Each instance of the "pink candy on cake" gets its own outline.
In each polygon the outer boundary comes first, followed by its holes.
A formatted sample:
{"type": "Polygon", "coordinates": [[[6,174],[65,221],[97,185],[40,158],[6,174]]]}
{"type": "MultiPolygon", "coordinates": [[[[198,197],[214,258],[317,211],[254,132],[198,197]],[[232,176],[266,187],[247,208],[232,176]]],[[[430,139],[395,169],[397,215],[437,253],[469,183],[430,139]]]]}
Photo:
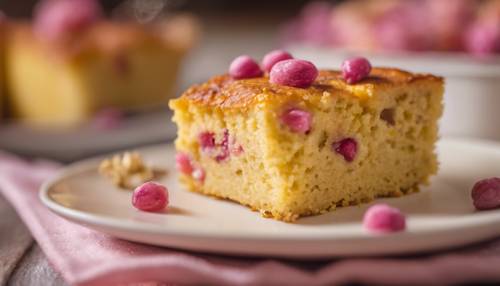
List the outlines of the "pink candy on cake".
{"type": "Polygon", "coordinates": [[[73,0],[69,1],[45,0],[38,5],[35,12],[34,29],[38,36],[44,39],[53,40],[57,40],[69,36],[73,33],[78,32],[88,27],[100,18],[102,14],[101,8],[96,0],[73,0]]]}
{"type": "Polygon", "coordinates": [[[289,127],[292,132],[305,134],[310,131],[312,123],[312,116],[310,112],[296,108],[293,108],[286,111],[281,115],[280,119],[283,124],[289,127]]]}
{"type": "Polygon", "coordinates": [[[229,68],[229,72],[230,76],[234,79],[242,79],[260,77],[263,73],[260,67],[257,62],[247,55],[243,55],[234,59],[231,63],[229,68]]]}
{"type": "Polygon", "coordinates": [[[465,42],[464,44],[467,51],[477,56],[482,56],[500,52],[500,18],[497,23],[477,23],[471,26],[471,27],[467,32],[465,36],[465,42]]]}
{"type": "Polygon", "coordinates": [[[343,78],[345,79],[347,83],[352,84],[356,83],[362,80],[368,76],[371,70],[371,65],[369,61],[365,58],[361,57],[355,57],[357,58],[352,58],[344,61],[341,66],[342,74],[343,78]]]}
{"type": "Polygon", "coordinates": [[[189,156],[189,155],[185,153],[180,152],[176,154],[176,167],[178,171],[185,175],[192,177],[198,181],[202,183],[205,179],[206,174],[204,169],[194,162],[192,160],[189,156]]]}
{"type": "Polygon", "coordinates": [[[270,82],[276,84],[294,87],[302,88],[306,88],[312,85],[312,84],[318,75],[318,71],[314,64],[308,61],[296,59],[290,59],[288,60],[280,61],[273,66],[270,73],[270,82]]]}
{"type": "Polygon", "coordinates": [[[406,226],[406,219],[404,215],[398,209],[385,204],[378,204],[370,207],[365,213],[363,219],[363,225],[365,229],[371,232],[378,233],[387,233],[401,231],[405,230],[406,226]]]}
{"type": "Polygon", "coordinates": [[[152,182],[146,182],[134,190],[132,198],[132,202],[133,206],[140,210],[145,211],[154,212],[163,210],[168,204],[169,200],[168,191],[166,187],[160,184],[152,182]]]}
{"type": "Polygon", "coordinates": [[[221,140],[216,141],[215,134],[212,132],[205,131],[200,133],[198,136],[198,142],[203,153],[204,154],[212,158],[218,162],[222,162],[230,157],[231,149],[237,151],[234,153],[238,153],[241,151],[236,149],[235,143],[235,138],[230,136],[228,130],[225,128],[220,139],[221,140]]]}
{"type": "Polygon", "coordinates": [[[210,151],[216,147],[215,138],[215,136],[213,132],[203,132],[199,134],[198,139],[202,151],[210,151]]]}
{"type": "Polygon", "coordinates": [[[486,210],[491,209],[500,208],[500,178],[496,177],[485,179],[479,181],[473,186],[471,194],[475,208],[479,210],[486,210]]]}
{"type": "MultiPolygon", "coordinates": [[[[333,4],[321,2],[312,2],[304,7],[299,15],[287,25],[283,31],[283,35],[287,43],[303,42],[309,44],[339,48],[355,51],[363,50],[376,51],[396,51],[400,52],[409,51],[469,51],[464,45],[465,33],[475,22],[489,20],[493,18],[499,19],[500,0],[437,0],[401,1],[333,1],[338,3],[333,4]]],[[[466,45],[469,40],[465,39],[466,45]]]]}
{"type": "Polygon", "coordinates": [[[94,127],[100,130],[110,130],[115,129],[121,126],[124,120],[125,115],[123,111],[119,109],[115,108],[107,108],[98,112],[94,117],[92,123],[94,127]]]}
{"type": "Polygon", "coordinates": [[[177,153],[176,156],[176,164],[177,170],[178,170],[182,173],[190,176],[194,169],[190,158],[187,154],[183,153],[177,153]]]}
{"type": "Polygon", "coordinates": [[[281,50],[274,50],[265,55],[262,61],[262,65],[263,69],[267,72],[270,72],[273,66],[277,63],[281,61],[291,59],[293,58],[291,54],[285,51],[281,50]]]}
{"type": "MultiPolygon", "coordinates": [[[[269,78],[270,82],[281,85],[302,88],[306,88],[312,85],[319,73],[315,65],[308,61],[295,59],[287,52],[282,50],[275,50],[267,53],[262,62],[262,66],[265,71],[269,72],[269,78]]],[[[263,72],[258,64],[249,55],[242,55],[233,60],[229,68],[229,75],[234,79],[245,79],[259,77],[263,76],[263,72]]]]}
{"type": "Polygon", "coordinates": [[[219,145],[220,152],[215,158],[216,161],[219,162],[223,161],[229,158],[230,154],[229,147],[229,131],[226,129],[225,128],[223,135],[223,137],[221,141],[218,145],[219,145]]]}
{"type": "Polygon", "coordinates": [[[357,154],[357,141],[352,138],[347,138],[337,142],[333,143],[332,147],[334,151],[343,156],[346,161],[348,162],[352,162],[355,158],[357,154]]]}

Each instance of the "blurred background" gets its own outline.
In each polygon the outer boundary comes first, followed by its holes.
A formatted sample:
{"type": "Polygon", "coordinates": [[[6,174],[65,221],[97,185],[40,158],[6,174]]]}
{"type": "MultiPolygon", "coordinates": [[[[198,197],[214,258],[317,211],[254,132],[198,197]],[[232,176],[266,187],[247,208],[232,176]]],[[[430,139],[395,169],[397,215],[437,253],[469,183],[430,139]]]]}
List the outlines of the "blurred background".
{"type": "MultiPolygon", "coordinates": [[[[338,69],[345,58],[356,55],[367,56],[375,65],[394,66],[417,72],[435,73],[446,77],[445,113],[441,122],[442,135],[500,140],[500,112],[496,112],[500,105],[500,0],[389,0],[311,1],[302,0],[282,1],[241,1],[219,0],[206,1],[182,0],[139,0],[117,1],[100,1],[106,20],[122,26],[124,22],[138,22],[145,25],[182,15],[190,21],[177,21],[165,33],[185,35],[189,31],[191,41],[185,52],[173,58],[181,61],[175,76],[175,89],[167,97],[177,96],[190,85],[201,82],[216,74],[224,73],[233,58],[245,53],[259,60],[269,51],[278,48],[286,48],[296,57],[310,60],[322,68],[338,69]]],[[[92,112],[85,121],[61,127],[33,125],[8,111],[11,100],[6,100],[7,112],[0,124],[0,148],[24,154],[50,157],[68,161],[88,155],[150,143],[165,142],[175,137],[175,128],[170,122],[170,113],[165,104],[158,104],[153,108],[136,112],[110,104],[92,112]]],[[[14,1],[0,0],[0,10],[4,12],[12,26],[22,19],[37,25],[35,7],[38,1],[14,1]]],[[[19,97],[7,79],[6,99],[19,97]]],[[[15,41],[7,35],[3,42],[15,41]]],[[[4,71],[9,78],[9,63],[4,71]]],[[[6,52],[7,64],[10,55],[6,52]]],[[[121,84],[117,81],[108,84],[121,84]]],[[[132,59],[130,65],[135,67],[132,59]]]]}

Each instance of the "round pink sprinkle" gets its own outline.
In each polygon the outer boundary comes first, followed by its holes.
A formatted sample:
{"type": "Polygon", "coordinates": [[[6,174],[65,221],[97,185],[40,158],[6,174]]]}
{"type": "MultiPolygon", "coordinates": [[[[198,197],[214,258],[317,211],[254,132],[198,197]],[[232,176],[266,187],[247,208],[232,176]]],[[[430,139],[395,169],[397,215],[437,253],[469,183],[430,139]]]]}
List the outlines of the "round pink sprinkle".
{"type": "Polygon", "coordinates": [[[364,228],[371,232],[378,233],[387,233],[392,232],[403,231],[406,227],[406,221],[405,216],[401,213],[399,209],[390,206],[385,204],[378,204],[372,206],[365,212],[363,220],[363,224],[364,228]]]}
{"type": "Polygon", "coordinates": [[[473,186],[471,194],[475,208],[479,210],[485,210],[497,208],[500,208],[500,178],[496,177],[485,179],[479,181],[473,186]]]}
{"type": "Polygon", "coordinates": [[[132,202],[133,206],[140,210],[145,211],[154,212],[162,210],[168,205],[169,199],[168,195],[168,191],[166,187],[160,184],[152,182],[146,182],[134,190],[132,198],[132,202]]]}
{"type": "Polygon", "coordinates": [[[332,148],[339,154],[343,156],[346,161],[351,162],[355,159],[357,152],[357,143],[355,139],[351,138],[347,138],[340,141],[333,143],[332,148]]]}
{"type": "Polygon", "coordinates": [[[361,57],[355,57],[357,58],[352,58],[344,61],[341,66],[342,74],[343,78],[348,82],[346,83],[353,84],[360,81],[368,76],[371,70],[371,65],[369,61],[365,58],[361,57]]]}
{"type": "Polygon", "coordinates": [[[310,131],[312,123],[312,116],[310,112],[306,111],[297,108],[293,108],[284,112],[280,117],[281,123],[289,127],[292,132],[305,134],[310,131]]]}
{"type": "Polygon", "coordinates": [[[101,17],[102,13],[101,8],[97,0],[44,0],[37,5],[35,12],[34,27],[35,31],[40,37],[49,39],[50,40],[58,39],[72,33],[77,32],[89,26],[101,17]]]}
{"type": "Polygon", "coordinates": [[[262,65],[263,69],[267,72],[270,72],[273,66],[277,63],[284,60],[293,59],[293,56],[289,53],[285,51],[281,50],[274,50],[265,55],[262,61],[262,65]]]}
{"type": "Polygon", "coordinates": [[[229,69],[229,73],[232,78],[237,79],[253,78],[262,76],[263,73],[256,61],[251,58],[251,57],[247,55],[243,55],[234,59],[230,65],[229,69]]]}
{"type": "Polygon", "coordinates": [[[176,156],[175,161],[176,159],[176,166],[179,171],[184,174],[189,175],[193,172],[193,168],[194,169],[190,158],[187,154],[183,153],[177,153],[176,156]]]}
{"type": "Polygon", "coordinates": [[[270,73],[270,82],[276,84],[294,87],[302,88],[306,88],[312,85],[312,84],[318,75],[318,71],[314,64],[308,61],[295,59],[290,59],[288,60],[280,61],[273,66],[270,73]]]}
{"type": "Polygon", "coordinates": [[[194,179],[202,183],[204,182],[206,175],[204,168],[198,167],[192,171],[192,174],[191,174],[194,179]]]}

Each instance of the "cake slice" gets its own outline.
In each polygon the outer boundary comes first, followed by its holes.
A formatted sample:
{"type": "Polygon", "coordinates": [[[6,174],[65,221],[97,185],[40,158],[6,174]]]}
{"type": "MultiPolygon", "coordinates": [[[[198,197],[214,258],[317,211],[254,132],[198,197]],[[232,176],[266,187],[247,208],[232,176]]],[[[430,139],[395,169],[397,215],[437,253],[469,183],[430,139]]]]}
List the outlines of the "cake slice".
{"type": "Polygon", "coordinates": [[[291,222],[302,216],[320,214],[344,206],[367,202],[378,197],[399,196],[416,191],[419,185],[428,182],[429,177],[436,173],[438,165],[435,150],[438,133],[437,121],[442,112],[443,79],[434,75],[416,74],[389,68],[373,68],[368,78],[354,84],[347,84],[338,71],[322,70],[312,85],[306,88],[298,88],[270,83],[268,76],[237,80],[225,75],[215,77],[205,83],[191,87],[180,98],[170,101],[170,106],[175,112],[173,120],[178,126],[178,136],[175,142],[181,167],[181,181],[191,191],[234,201],[261,212],[264,216],[291,222]]]}
{"type": "Polygon", "coordinates": [[[177,76],[183,56],[193,45],[196,34],[196,23],[190,15],[178,15],[146,25],[124,21],[120,22],[104,18],[97,0],[80,0],[66,1],[44,0],[37,6],[33,23],[13,23],[6,49],[7,57],[6,65],[10,107],[15,117],[20,120],[31,123],[50,125],[71,125],[84,122],[102,110],[109,109],[118,109],[128,111],[135,111],[166,105],[176,86],[177,76]]]}

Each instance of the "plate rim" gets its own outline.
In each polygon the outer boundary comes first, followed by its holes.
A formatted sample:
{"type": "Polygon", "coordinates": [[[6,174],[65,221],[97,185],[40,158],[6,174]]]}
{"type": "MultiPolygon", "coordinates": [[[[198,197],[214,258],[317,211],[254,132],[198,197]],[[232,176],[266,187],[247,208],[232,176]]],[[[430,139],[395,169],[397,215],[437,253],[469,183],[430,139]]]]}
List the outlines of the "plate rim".
{"type": "MultiPolygon", "coordinates": [[[[62,205],[51,199],[49,193],[52,187],[68,177],[82,172],[94,169],[97,162],[107,155],[101,155],[70,164],[58,171],[56,175],[42,184],[39,193],[39,197],[43,204],[52,212],[59,216],[79,224],[110,228],[137,233],[143,233],[155,235],[167,235],[179,237],[199,238],[208,239],[222,239],[261,241],[278,241],[297,242],[306,240],[311,241],[331,241],[333,236],[326,236],[316,232],[312,235],[299,235],[273,234],[273,236],[266,236],[259,233],[252,234],[246,233],[225,233],[222,235],[216,233],[199,230],[193,231],[174,230],[166,228],[159,229],[153,225],[136,223],[135,225],[121,219],[74,209],[62,205]]],[[[469,228],[478,227],[500,223],[500,210],[493,210],[491,211],[477,212],[474,215],[462,220],[459,225],[451,224],[439,229],[435,229],[419,230],[417,233],[409,231],[391,234],[391,237],[403,237],[409,235],[424,235],[444,233],[460,229],[465,227],[469,228]]],[[[477,145],[481,149],[487,148],[500,154],[500,143],[490,140],[446,137],[440,140],[450,144],[472,144],[477,145]]],[[[380,238],[387,239],[388,236],[379,236],[364,232],[346,235],[336,235],[334,239],[337,241],[346,240],[352,240],[375,239],[380,238]]],[[[158,144],[144,146],[139,149],[152,149],[168,147],[172,149],[172,143],[158,144]]]]}

